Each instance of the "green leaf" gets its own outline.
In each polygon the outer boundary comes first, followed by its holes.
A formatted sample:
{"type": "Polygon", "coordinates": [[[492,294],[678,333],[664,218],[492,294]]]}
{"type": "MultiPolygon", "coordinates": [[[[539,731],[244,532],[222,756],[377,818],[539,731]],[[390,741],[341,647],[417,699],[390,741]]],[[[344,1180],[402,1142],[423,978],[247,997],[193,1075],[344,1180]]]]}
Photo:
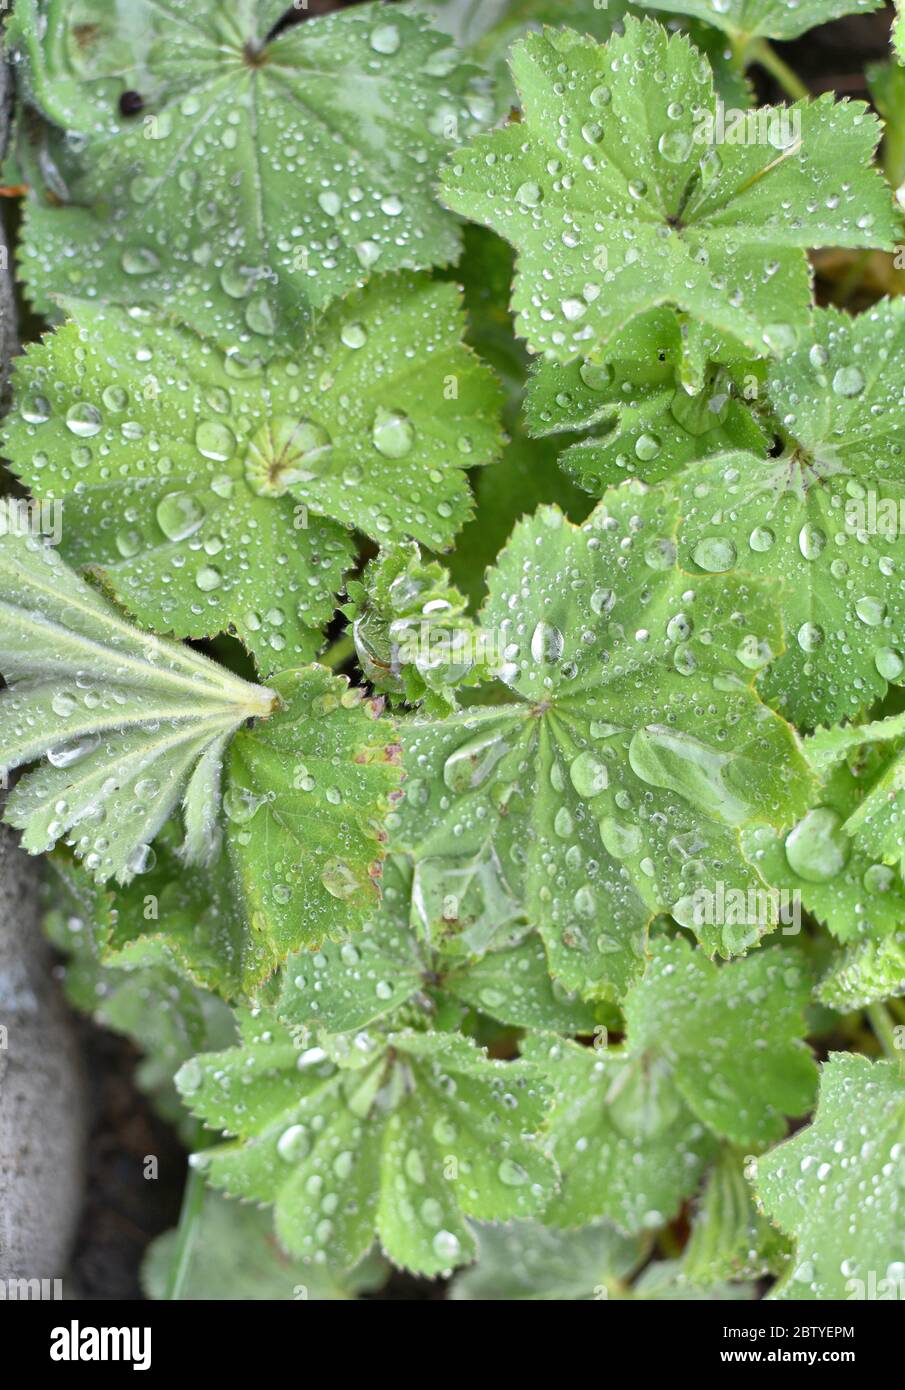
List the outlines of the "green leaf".
{"type": "Polygon", "coordinates": [[[812,1106],[817,1080],[817,1069],[803,1038],[806,1031],[803,1010],[808,1000],[810,981],[798,960],[789,951],[765,948],[729,965],[717,966],[683,940],[658,939],[653,945],[651,962],[642,980],[629,993],[624,1004],[629,1052],[653,1065],[661,1058],[668,1066],[674,1085],[692,1112],[715,1133],[742,1147],[764,1146],[785,1135],[785,1115],[800,1116],[812,1106]]]}
{"type": "Polygon", "coordinates": [[[412,535],[430,545],[445,546],[472,511],[465,469],[493,458],[501,443],[497,414],[500,393],[491,375],[461,343],[462,321],[456,288],[416,276],[384,278],[326,313],[304,355],[264,364],[221,351],[192,329],[152,314],[72,302],[73,321],[27,351],[17,368],[17,407],[6,421],[6,447],[22,479],[42,498],[64,498],[63,549],[72,564],[100,564],[125,606],[144,621],[180,636],[209,635],[232,625],[266,672],[311,658],[334,608],[336,591],[354,553],[344,526],[354,526],[383,541],[412,535]]]}
{"type": "MultiPolygon", "coordinates": [[[[285,1255],[274,1238],[269,1215],[257,1208],[228,1199],[208,1189],[192,1232],[188,1268],[180,1296],[182,1301],[331,1301],[348,1300],[380,1288],[387,1276],[386,1264],[377,1256],[368,1256],[352,1271],[342,1271],[323,1265],[304,1264],[285,1255]]],[[[170,1270],[176,1251],[178,1232],[172,1230],[156,1238],[149,1246],[142,1265],[142,1281],[147,1297],[156,1300],[166,1299],[170,1270]]]]}
{"type": "MultiPolygon", "coordinates": [[[[128,625],[109,601],[65,568],[53,550],[29,539],[10,535],[0,538],[0,569],[6,588],[0,604],[0,665],[9,687],[0,694],[5,717],[0,743],[0,764],[9,769],[47,754],[47,762],[18,782],[6,805],[5,819],[23,831],[23,847],[36,854],[65,838],[99,882],[114,877],[123,884],[155,864],[151,842],[183,798],[193,821],[203,820],[205,830],[185,842],[214,864],[225,841],[244,924],[237,942],[234,915],[216,925],[231,942],[225,967],[249,985],[265,977],[289,951],[355,925],[376,904],[385,833],[380,828],[401,775],[391,725],[375,722],[377,709],[322,667],[281,673],[269,689],[251,685],[192,650],[128,625]],[[218,818],[222,783],[225,838],[218,818]]],[[[225,949],[221,935],[213,951],[225,949]]]]}
{"type": "Polygon", "coordinates": [[[680,1260],[659,1260],[651,1263],[641,1273],[628,1297],[634,1300],[659,1301],[746,1301],[755,1297],[755,1287],[750,1284],[722,1282],[704,1285],[694,1285],[685,1278],[684,1262],[680,1260]]]}
{"type": "Polygon", "coordinates": [[[546,1141],[562,1172],[562,1189],[545,1211],[544,1221],[567,1229],[604,1217],[629,1234],[655,1229],[672,1219],[695,1188],[716,1144],[711,1135],[686,1106],[662,1061],[651,1063],[621,1051],[582,1047],[566,1040],[544,1041],[535,1037],[526,1044],[523,1055],[547,1070],[556,1092],[546,1141]]]}
{"type": "MultiPolygon", "coordinates": [[[[569,447],[559,461],[578,484],[595,494],[630,475],[642,475],[647,482],[658,482],[693,461],[737,447],[765,454],[770,439],[757,419],[740,399],[734,377],[717,358],[728,355],[723,345],[711,338],[702,347],[707,364],[703,379],[694,389],[681,380],[687,364],[681,323],[670,311],[655,311],[632,321],[613,343],[605,362],[539,363],[528,383],[525,408],[526,426],[531,434],[543,436],[568,430],[592,430],[593,436],[569,447]]],[[[736,377],[747,368],[736,367],[736,377]]]]}
{"type": "Polygon", "coordinates": [[[681,1276],[693,1285],[706,1287],[724,1280],[755,1279],[780,1272],[785,1263],[788,1248],[784,1239],[756,1208],[743,1173],[743,1156],[726,1145],[720,1152],[696,1206],[690,1237],[683,1253],[681,1276]]]}
{"type": "MultiPolygon", "coordinates": [[[[905,661],[899,638],[905,619],[905,604],[899,574],[905,563],[902,523],[905,518],[905,409],[897,365],[905,340],[905,305],[900,301],[883,301],[856,319],[832,309],[817,311],[795,350],[769,371],[764,388],[765,403],[786,445],[782,457],[763,459],[731,454],[687,466],[678,479],[683,519],[679,555],[692,572],[741,572],[783,580],[779,601],[789,647],[762,679],[764,697],[801,728],[859,715],[885,693],[888,683],[905,681],[905,661]]],[[[655,462],[653,474],[638,470],[655,481],[666,469],[655,462]]]]}
{"type": "Polygon", "coordinates": [[[901,63],[905,63],[905,16],[903,16],[901,0],[896,0],[895,7],[895,14],[891,34],[892,44],[896,58],[901,63]]]}
{"type": "Polygon", "coordinates": [[[644,1257],[645,1245],[639,1238],[624,1236],[609,1224],[597,1222],[575,1231],[561,1231],[549,1228],[536,1221],[522,1221],[503,1226],[483,1226],[475,1229],[478,1247],[476,1263],[454,1279],[448,1296],[455,1301],[591,1301],[608,1298],[611,1290],[619,1289],[644,1257]]]}
{"type": "MultiPolygon", "coordinates": [[[[817,993],[828,1006],[847,1011],[905,991],[905,971],[902,964],[905,941],[901,928],[905,918],[905,888],[899,871],[862,847],[845,829],[870,790],[870,771],[856,752],[850,762],[843,760],[828,772],[810,810],[795,826],[780,833],[769,827],[755,827],[742,833],[743,849],[767,881],[784,896],[786,917],[796,897],[846,946],[844,954],[836,956],[817,993]]],[[[816,748],[823,736],[818,734],[812,743],[816,748]]]]}
{"type": "MultiPolygon", "coordinates": [[[[485,628],[496,633],[506,661],[500,673],[517,701],[464,710],[441,722],[408,719],[401,728],[409,777],[396,843],[416,856],[416,873],[432,884],[417,895],[435,918],[456,921],[465,898],[471,941],[521,917],[540,929],[555,977],[590,997],[618,998],[640,971],[648,923],[660,912],[678,906],[694,891],[702,859],[716,877],[745,891],[761,881],[740,855],[739,828],[761,819],[785,825],[806,808],[810,776],[789,727],[767,712],[750,690],[755,667],[780,645],[771,603],[761,590],[724,579],[691,581],[674,566],[675,507],[665,496],[631,485],[609,494],[580,529],[550,507],[518,525],[489,580],[490,596],[481,616],[485,628]]],[[[758,939],[757,927],[704,926],[697,928],[710,951],[738,952],[758,939]]]]}
{"type": "Polygon", "coordinates": [[[845,762],[859,780],[859,795],[856,808],[847,816],[843,828],[859,851],[884,863],[902,865],[905,860],[905,830],[902,823],[903,754],[905,750],[905,713],[863,725],[851,725],[818,731],[808,742],[808,755],[820,772],[826,773],[845,762]]]}
{"type": "Polygon", "coordinates": [[[492,111],[474,85],[474,72],[419,16],[369,6],[305,22],[269,36],[285,5],[244,0],[238,7],[221,0],[136,0],[127,13],[105,0],[90,0],[76,8],[28,0],[18,7],[9,40],[21,54],[27,92],[49,121],[80,136],[78,155],[52,131],[29,207],[20,267],[34,300],[44,306],[52,294],[89,295],[123,304],[167,304],[224,347],[245,341],[254,353],[281,350],[326,303],[362,283],[371,271],[422,267],[454,261],[460,244],[456,223],[436,202],[433,190],[439,160],[457,140],[479,129],[492,111]],[[122,114],[120,97],[137,92],[143,103],[137,114],[122,114]]]}
{"type": "Polygon", "coordinates": [[[801,1039],[804,1029],[802,1010],[809,991],[801,969],[780,950],[760,950],[744,960],[717,967],[682,940],[657,939],[652,948],[652,960],[642,981],[628,992],[625,1003],[626,1043],[618,1048],[529,1040],[524,1051],[529,1060],[548,1067],[557,1092],[547,1141],[562,1173],[562,1187],[544,1217],[555,1225],[573,1226],[602,1215],[630,1233],[669,1222],[694,1187],[714,1148],[713,1134],[743,1145],[763,1145],[785,1134],[784,1114],[803,1114],[813,1101],[817,1070],[801,1039]]]}
{"type": "Polygon", "coordinates": [[[382,827],[400,783],[399,750],[391,723],[378,720],[379,706],[363,701],[361,690],[348,688],[346,681],[317,666],[281,674],[272,683],[283,704],[277,716],[237,732],[228,750],[225,804],[228,849],[235,873],[235,890],[250,929],[250,972],[260,979],[292,951],[356,929],[377,905],[386,833],[382,827]],[[270,953],[269,969],[264,970],[261,956],[270,953]]]}
{"type": "MultiPolygon", "coordinates": [[[[129,625],[107,599],[68,570],[50,547],[20,535],[0,536],[0,569],[4,590],[0,605],[0,666],[8,686],[0,696],[4,716],[0,747],[0,763],[9,770],[48,754],[48,762],[18,782],[6,805],[5,820],[23,831],[22,846],[32,853],[44,852],[64,836],[100,882],[113,876],[125,883],[146,865],[150,842],[191,787],[206,756],[220,766],[229,736],[246,720],[270,716],[279,700],[275,692],[243,681],[197,652],[129,625]]],[[[213,844],[192,847],[209,860],[213,844]]]]}
{"type": "Polygon", "coordinates": [[[477,956],[464,952],[457,937],[432,943],[418,930],[418,904],[412,905],[412,871],[392,856],[384,873],[380,913],[360,932],[343,942],[325,942],[315,954],[299,953],[286,962],[280,996],[275,1007],[283,1021],[294,1027],[320,1028],[331,1034],[363,1028],[396,1012],[403,1005],[414,1001],[425,1021],[434,1018],[449,996],[507,1024],[567,1033],[593,1033],[597,1019],[592,1008],[569,996],[549,979],[543,945],[536,936],[505,941],[498,948],[477,956]]]}
{"type": "Polygon", "coordinates": [[[769,1296],[782,1299],[810,1300],[898,1298],[904,1273],[902,1254],[905,1237],[905,1209],[902,1202],[905,1167],[902,1138],[905,1131],[905,1080],[900,1069],[890,1061],[873,1062],[857,1054],[832,1053],[822,1069],[819,1102],[813,1123],[777,1148],[755,1160],[752,1175],[756,1192],[769,1217],[795,1239],[796,1253],[787,1275],[769,1296]]]}
{"type": "Polygon", "coordinates": [[[194,1059],[180,1073],[179,1084],[192,1109],[209,1125],[239,1135],[239,1142],[204,1151],[199,1159],[210,1182],[232,1194],[275,1205],[276,1231],[284,1247],[307,1263],[317,1261],[327,1247],[333,1262],[350,1266],[364,1256],[376,1235],[392,1261],[426,1275],[437,1275],[472,1257],[475,1245],[465,1216],[488,1220],[529,1216],[543,1206],[555,1184],[554,1170],[529,1139],[542,1122],[546,1090],[537,1069],[525,1062],[492,1062],[466,1037],[412,1032],[361,1035],[344,1060],[332,1061],[321,1048],[300,1052],[271,1018],[250,1026],[246,1047],[194,1059]]]}
{"type": "Polygon", "coordinates": [[[492,655],[479,627],[466,614],[467,600],[451,583],[448,572],[437,563],[423,561],[416,542],[386,546],[366,568],[361,581],[348,581],[347,590],[350,601],[341,608],[351,625],[357,658],[362,672],[375,689],[400,697],[409,705],[421,704],[438,718],[457,707],[456,687],[477,684],[486,676],[492,655]]]}
{"type": "MultiPolygon", "coordinates": [[[[802,0],[792,6],[786,0],[669,0],[669,12],[697,17],[737,40],[748,40],[756,36],[782,40],[794,39],[808,30],[849,14],[864,14],[880,8],[882,0],[802,0]]],[[[660,8],[651,0],[635,0],[643,8],[660,8]]]]}
{"type": "Polygon", "coordinates": [[[186,874],[178,853],[175,825],[171,821],[156,839],[144,869],[128,886],[113,889],[109,896],[114,920],[100,953],[104,965],[128,965],[135,959],[141,960],[152,942],[160,947],[167,958],[193,982],[229,1000],[241,996],[246,985],[253,986],[271,967],[270,953],[261,948],[243,912],[228,852],[223,848],[210,868],[186,874]]]}
{"type": "Polygon", "coordinates": [[[757,354],[786,349],[792,329],[806,318],[811,293],[804,249],[820,245],[892,247],[900,229],[888,190],[870,165],[880,126],[860,103],[835,103],[827,97],[756,115],[768,139],[741,144],[710,145],[716,108],[711,69],[683,35],[669,36],[659,25],[626,19],[625,34],[601,46],[568,30],[529,36],[513,50],[513,70],[523,103],[523,119],[473,142],[447,163],[443,189],[448,206],[504,234],[521,253],[513,297],[517,328],[533,350],[560,361],[600,356],[603,346],[625,322],[662,304],[672,304],[757,354]]]}
{"type": "Polygon", "coordinates": [[[49,906],[44,921],[45,932],[58,952],[66,958],[63,978],[67,1000],[77,1008],[91,1015],[97,1023],[133,1040],[143,1055],[135,1071],[135,1081],[165,1120],[177,1126],[185,1143],[193,1142],[195,1122],[189,1122],[172,1080],[178,1068],[198,1051],[231,1046],[237,1041],[233,1013],[214,995],[191,984],[160,940],[147,940],[136,946],[128,960],[122,955],[112,961],[103,948],[117,915],[109,894],[99,888],[60,850],[46,861],[50,870],[45,888],[49,906]]]}

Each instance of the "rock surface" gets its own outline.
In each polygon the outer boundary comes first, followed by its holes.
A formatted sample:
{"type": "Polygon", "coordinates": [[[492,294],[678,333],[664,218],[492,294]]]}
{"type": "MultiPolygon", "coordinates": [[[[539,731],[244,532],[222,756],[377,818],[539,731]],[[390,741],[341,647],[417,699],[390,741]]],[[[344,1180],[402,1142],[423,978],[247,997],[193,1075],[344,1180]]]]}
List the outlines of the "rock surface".
{"type": "MultiPolygon", "coordinates": [[[[41,934],[38,892],[39,862],[20,852],[10,831],[0,827],[0,1281],[16,1278],[63,1278],[79,1211],[83,1176],[84,1094],[77,1053],[68,1017],[51,974],[51,953],[41,934]]],[[[0,392],[17,342],[9,256],[0,226],[0,392]]],[[[4,148],[9,116],[7,73],[0,63],[0,154],[4,148]]]]}

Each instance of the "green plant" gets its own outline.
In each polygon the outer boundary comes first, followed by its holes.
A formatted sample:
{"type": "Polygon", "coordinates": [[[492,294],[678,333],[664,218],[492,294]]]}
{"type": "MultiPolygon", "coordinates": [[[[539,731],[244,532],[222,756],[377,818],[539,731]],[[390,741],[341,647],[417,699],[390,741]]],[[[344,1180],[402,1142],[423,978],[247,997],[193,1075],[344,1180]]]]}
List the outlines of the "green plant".
{"type": "MultiPolygon", "coordinates": [[[[13,473],[44,511],[61,509],[58,550],[10,519],[0,543],[0,763],[22,774],[4,810],[31,853],[49,853],[48,932],[68,957],[69,996],[145,1050],[140,1080],[194,1150],[181,1227],[153,1248],[145,1277],[152,1297],[354,1297],[383,1283],[389,1262],[426,1277],[453,1273],[453,1298],[749,1298],[772,1276],[771,1297],[838,1299],[904,1278],[905,910],[903,806],[905,328],[901,299],[884,297],[857,315],[816,305],[809,250],[894,251],[902,229],[896,198],[873,159],[883,128],[864,103],[808,94],[770,44],[874,1],[674,3],[668,26],[623,3],[365,4],[319,19],[284,11],[284,0],[143,2],[20,0],[7,29],[26,97],[8,179],[29,183],[18,265],[28,298],[55,325],[17,361],[2,442],[13,473]],[[772,74],[794,103],[754,108],[749,64],[772,74]],[[273,1208],[277,1246],[262,1215],[203,1191],[201,1184],[273,1208]],[[253,1251],[242,1280],[223,1275],[238,1250],[253,1251]]],[[[883,115],[901,120],[890,75],[883,115]]]]}

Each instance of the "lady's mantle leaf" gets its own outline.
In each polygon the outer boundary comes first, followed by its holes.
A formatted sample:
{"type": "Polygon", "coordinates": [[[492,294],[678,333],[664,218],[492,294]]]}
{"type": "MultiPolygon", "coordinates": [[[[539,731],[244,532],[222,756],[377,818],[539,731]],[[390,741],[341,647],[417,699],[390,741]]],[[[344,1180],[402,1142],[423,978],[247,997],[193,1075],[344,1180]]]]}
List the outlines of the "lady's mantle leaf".
{"type": "Polygon", "coordinates": [[[601,46],[568,30],[529,36],[513,50],[513,70],[522,98],[525,119],[477,140],[453,156],[445,171],[445,199],[452,208],[491,226],[518,246],[520,257],[513,297],[518,329],[533,350],[562,361],[599,355],[600,348],[627,320],[667,302],[758,353],[786,350],[792,328],[806,317],[811,293],[804,249],[820,245],[892,247],[900,226],[881,176],[868,167],[879,135],[879,124],[861,103],[834,103],[830,97],[758,113],[765,138],[736,144],[709,142],[716,110],[711,67],[683,36],[671,36],[651,21],[626,20],[626,33],[601,46]]]}
{"type": "MultiPolygon", "coordinates": [[[[634,484],[610,493],[579,529],[550,507],[518,525],[489,578],[490,597],[481,617],[503,656],[502,676],[520,702],[467,709],[439,723],[411,719],[402,728],[409,777],[397,842],[416,855],[416,895],[451,929],[477,887],[487,901],[493,930],[522,913],[544,936],[553,972],[568,987],[598,997],[619,997],[641,968],[647,924],[658,912],[671,909],[694,928],[709,950],[729,954],[747,949],[772,923],[743,927],[694,919],[694,890],[720,882],[746,891],[761,884],[741,855],[738,830],[753,821],[787,824],[806,809],[810,777],[791,730],[757,701],[751,687],[756,669],[778,650],[781,641],[769,599],[757,586],[689,577],[674,564],[675,504],[634,484]]],[[[474,937],[481,917],[469,902],[470,931],[474,937]]]]}
{"type": "Polygon", "coordinates": [[[777,1148],[757,1159],[751,1167],[755,1190],[769,1217],[796,1240],[796,1256],[786,1277],[770,1296],[794,1300],[900,1299],[905,1272],[905,1204],[902,1199],[905,1188],[905,1078],[893,1061],[872,1062],[859,1054],[832,1053],[822,1069],[819,1099],[814,1123],[777,1148]]]}
{"type": "MultiPolygon", "coordinates": [[[[905,990],[905,931],[905,889],[899,868],[885,862],[883,844],[874,844],[872,851],[847,830],[883,767],[881,749],[854,748],[850,763],[843,758],[827,774],[810,810],[796,825],[781,832],[761,825],[742,832],[743,849],[768,882],[785,895],[788,904],[797,894],[807,910],[827,925],[835,937],[847,946],[844,955],[836,959],[819,989],[819,997],[830,1006],[847,1012],[905,990]]],[[[885,808],[885,793],[881,791],[874,803],[885,808]]],[[[819,747],[824,736],[819,733],[811,743],[819,747]]]]}
{"type": "MultiPolygon", "coordinates": [[[[330,1301],[351,1300],[381,1287],[390,1271],[380,1256],[367,1257],[355,1270],[345,1271],[327,1265],[304,1265],[287,1257],[274,1239],[269,1214],[255,1207],[224,1198],[220,1193],[207,1189],[195,1224],[186,1277],[179,1297],[183,1301],[272,1301],[283,1300],[330,1301]]],[[[161,1300],[168,1298],[169,1277],[177,1251],[179,1232],[173,1229],[156,1238],[148,1248],[141,1269],[142,1285],[149,1299],[161,1300]]]]}
{"type": "Polygon", "coordinates": [[[168,304],[224,346],[243,339],[265,354],[285,346],[317,308],[362,283],[370,272],[448,263],[458,256],[459,230],[432,194],[438,164],[453,142],[479,129],[490,107],[472,91],[474,69],[463,66],[445,38],[416,16],[371,5],[299,24],[268,38],[285,5],[221,0],[131,0],[127,11],[108,0],[91,0],[75,9],[23,0],[10,39],[21,50],[29,95],[49,121],[84,138],[76,158],[69,143],[55,151],[56,175],[32,196],[22,263],[25,277],[39,303],[54,293],[94,296],[123,303],[168,304]]]}
{"type": "Polygon", "coordinates": [[[280,674],[269,689],[251,685],[190,649],[128,625],[108,601],[65,568],[52,551],[22,537],[0,538],[0,571],[5,585],[0,605],[0,668],[10,688],[0,693],[0,762],[8,769],[47,755],[48,762],[19,781],[7,804],[5,818],[23,831],[23,846],[38,853],[65,838],[99,882],[115,876],[122,884],[153,866],[152,840],[182,799],[189,831],[183,857],[213,863],[222,844],[219,816],[221,781],[226,822],[225,841],[245,922],[241,946],[245,983],[264,978],[290,950],[354,926],[377,901],[383,836],[380,826],[400,777],[388,723],[374,723],[374,710],[342,681],[318,666],[280,674]]]}
{"type": "MultiPolygon", "coordinates": [[[[816,311],[795,348],[756,388],[763,420],[752,429],[778,435],[786,445],[781,458],[717,453],[721,432],[714,427],[697,439],[668,418],[644,418],[645,398],[629,433],[573,446],[566,462],[589,482],[629,469],[651,483],[676,474],[681,500],[680,560],[694,573],[741,572],[785,581],[777,595],[789,646],[762,679],[762,695],[802,728],[857,715],[886,693],[887,683],[905,681],[905,654],[897,637],[905,622],[901,577],[905,564],[905,406],[897,363],[905,346],[905,305],[888,299],[855,319],[832,309],[816,311]]],[[[747,408],[731,401],[730,385],[718,394],[727,410],[733,403],[735,439],[747,408]]],[[[545,372],[583,373],[593,383],[604,368],[548,367],[545,372]]],[[[573,381],[570,391],[578,405],[591,396],[586,383],[573,381]]],[[[678,388],[673,397],[687,410],[692,401],[678,388]]],[[[607,386],[601,399],[613,398],[614,386],[607,386]]]]}
{"type": "Polygon", "coordinates": [[[808,742],[808,752],[815,765],[825,774],[845,763],[860,781],[857,805],[844,821],[844,830],[852,838],[859,851],[891,865],[905,866],[905,742],[905,715],[901,714],[863,725],[851,725],[818,731],[808,742]]]}
{"type": "Polygon", "coordinates": [[[489,461],[501,446],[498,416],[499,391],[490,373],[461,343],[462,321],[456,289],[417,276],[383,278],[327,313],[302,356],[264,364],[223,352],[188,327],[151,314],[72,303],[74,320],[29,350],[18,364],[17,405],[6,425],[7,448],[23,480],[41,497],[66,498],[62,549],[73,564],[95,563],[103,567],[123,604],[141,620],[180,636],[202,636],[233,626],[266,672],[311,658],[354,550],[343,526],[355,526],[381,541],[411,535],[435,547],[446,545],[471,512],[466,468],[489,461]]]}
{"type": "Polygon", "coordinates": [[[459,1301],[550,1301],[555,1300],[584,1301],[617,1296],[646,1254],[646,1242],[640,1238],[624,1236],[608,1223],[593,1223],[578,1231],[562,1231],[550,1228],[535,1220],[476,1228],[478,1247],[476,1263],[454,1280],[449,1297],[459,1301]]]}
{"type": "MultiPolygon", "coordinates": [[[[209,756],[219,768],[228,738],[245,720],[270,716],[279,701],[276,692],[246,683],[194,651],[130,626],[107,599],[66,569],[54,551],[37,541],[9,534],[0,539],[0,668],[8,686],[0,695],[0,761],[8,770],[47,755],[47,764],[19,781],[6,805],[5,820],[23,830],[23,846],[34,854],[47,850],[62,837],[72,844],[99,882],[114,876],[124,883],[146,866],[150,842],[183,797],[192,798],[192,780],[209,756]]],[[[200,851],[210,857],[211,839],[200,851]]]]}
{"type": "Polygon", "coordinates": [[[549,1128],[549,1147],[562,1171],[562,1188],[545,1215],[555,1225],[573,1226],[603,1215],[629,1233],[656,1226],[670,1219],[692,1189],[713,1147],[712,1133],[747,1146],[767,1144],[785,1133],[784,1114],[803,1114],[812,1103],[817,1070],[802,1039],[808,987],[799,969],[777,950],[757,951],[744,960],[717,967],[682,940],[657,940],[648,972],[625,998],[626,1044],[620,1048],[584,1048],[571,1043],[530,1041],[524,1055],[549,1068],[557,1095],[549,1128]]]}
{"type": "MultiPolygon", "coordinates": [[[[798,0],[793,4],[788,0],[670,0],[669,12],[699,18],[737,39],[759,36],[783,40],[793,39],[813,28],[845,15],[872,11],[880,7],[882,0],[798,0]]],[[[660,8],[651,0],[634,0],[643,8],[660,8]]]]}
{"type": "Polygon", "coordinates": [[[434,944],[423,937],[411,900],[412,870],[391,856],[385,868],[379,914],[351,939],[323,944],[317,953],[301,952],[287,960],[276,1010],[286,1024],[337,1033],[363,1028],[414,1000],[426,1019],[432,1019],[451,1001],[467,1005],[506,1024],[572,1034],[593,1032],[597,1019],[593,1008],[569,996],[549,978],[543,944],[534,934],[508,941],[476,958],[464,952],[459,936],[434,944]]]}
{"type": "Polygon", "coordinates": [[[547,1072],[556,1089],[546,1143],[562,1170],[562,1189],[544,1213],[546,1223],[570,1229],[603,1216],[629,1235],[658,1228],[671,1219],[694,1190],[716,1146],[714,1138],[689,1110],[662,1061],[654,1064],[620,1051],[583,1047],[571,1041],[530,1039],[523,1054],[547,1072]]]}
{"type": "Polygon", "coordinates": [[[376,1235],[394,1263],[434,1276],[472,1258],[474,1243],[465,1215],[487,1220],[529,1216],[544,1206],[555,1186],[555,1169],[530,1140],[542,1123],[547,1090],[538,1070],[527,1062],[492,1062],[465,1036],[414,1032],[361,1035],[346,1056],[334,1061],[318,1048],[300,1052],[274,1020],[250,1027],[246,1047],[192,1059],[176,1080],[188,1104],[207,1124],[238,1136],[239,1141],[198,1155],[210,1182],[232,1194],[275,1205],[276,1232],[286,1249],[309,1263],[328,1253],[335,1263],[348,1268],[364,1256],[376,1235]]]}
{"type": "Polygon", "coordinates": [[[817,1080],[816,1066],[803,1039],[806,1030],[803,1012],[809,997],[810,982],[797,959],[788,952],[765,948],[729,965],[718,967],[684,940],[659,940],[654,944],[651,963],[641,982],[631,990],[624,1004],[629,1050],[635,1055],[663,1059],[670,1068],[675,1085],[694,1114],[714,1132],[738,1145],[759,1147],[775,1141],[785,1133],[784,1115],[800,1116],[812,1106],[817,1080]]]}
{"type": "Polygon", "coordinates": [[[682,376],[692,369],[686,351],[690,334],[672,310],[656,310],[635,319],[611,342],[605,362],[539,363],[527,385],[525,421],[531,435],[542,436],[575,430],[592,431],[590,437],[568,447],[559,460],[564,468],[582,487],[597,495],[606,487],[636,475],[654,483],[678,471],[685,464],[735,447],[765,454],[770,440],[761,423],[739,396],[737,380],[748,372],[748,382],[757,382],[753,364],[734,362],[734,356],[710,334],[702,337],[701,380],[685,381],[682,376]]]}

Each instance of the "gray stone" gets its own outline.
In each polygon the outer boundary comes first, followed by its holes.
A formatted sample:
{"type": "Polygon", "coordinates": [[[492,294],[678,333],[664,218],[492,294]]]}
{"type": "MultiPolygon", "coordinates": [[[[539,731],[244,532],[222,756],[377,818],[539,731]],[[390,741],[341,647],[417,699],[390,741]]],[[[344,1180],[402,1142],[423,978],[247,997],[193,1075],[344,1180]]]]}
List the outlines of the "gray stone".
{"type": "MultiPolygon", "coordinates": [[[[38,891],[40,862],[20,852],[10,831],[0,827],[0,1280],[63,1277],[78,1217],[83,1180],[85,1124],[84,1092],[75,1042],[66,1011],[52,976],[51,953],[41,933],[38,891]]],[[[15,304],[6,246],[0,228],[0,390],[2,394],[16,342],[15,304]]],[[[9,115],[7,70],[0,62],[0,152],[5,144],[9,115]]]]}

